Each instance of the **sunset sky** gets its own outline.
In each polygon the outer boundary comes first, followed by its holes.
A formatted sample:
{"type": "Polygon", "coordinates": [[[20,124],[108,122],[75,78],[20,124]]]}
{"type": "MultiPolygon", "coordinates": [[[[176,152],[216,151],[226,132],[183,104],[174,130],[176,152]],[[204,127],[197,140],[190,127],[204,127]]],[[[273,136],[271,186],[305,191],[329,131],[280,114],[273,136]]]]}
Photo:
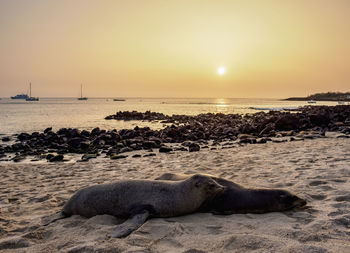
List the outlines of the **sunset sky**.
{"type": "Polygon", "coordinates": [[[26,91],[31,81],[33,95],[41,97],[75,97],[80,95],[80,84],[83,83],[84,95],[90,97],[223,97],[227,98],[250,97],[282,98],[292,96],[303,96],[317,92],[350,91],[350,0],[284,0],[228,1],[136,0],[119,1],[115,0],[56,0],[1,0],[0,5],[0,97],[7,97],[26,91]],[[218,67],[224,67],[226,73],[218,74],[218,67]]]}

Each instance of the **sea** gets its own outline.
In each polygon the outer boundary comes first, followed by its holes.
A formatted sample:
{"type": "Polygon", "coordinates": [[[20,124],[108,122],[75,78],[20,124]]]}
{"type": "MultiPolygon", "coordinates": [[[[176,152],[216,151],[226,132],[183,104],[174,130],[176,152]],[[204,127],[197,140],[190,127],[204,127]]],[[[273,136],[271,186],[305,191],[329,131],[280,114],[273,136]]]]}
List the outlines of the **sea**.
{"type": "MultiPolygon", "coordinates": [[[[163,123],[155,122],[127,121],[105,120],[104,118],[109,115],[114,114],[118,111],[136,111],[143,112],[147,111],[158,112],[168,115],[178,114],[189,115],[195,115],[203,113],[247,114],[262,111],[290,109],[295,109],[301,106],[310,105],[305,101],[287,101],[278,99],[240,98],[124,98],[126,101],[114,101],[113,98],[90,98],[87,100],[79,100],[76,98],[42,98],[38,101],[34,101],[16,100],[8,98],[1,98],[0,103],[0,135],[6,135],[17,134],[23,132],[31,133],[36,131],[40,132],[49,127],[56,131],[61,128],[74,128],[90,130],[96,127],[107,130],[118,129],[130,129],[137,126],[141,127],[148,126],[155,130],[164,127],[163,123]]],[[[338,102],[317,102],[317,105],[336,105],[338,102]]]]}

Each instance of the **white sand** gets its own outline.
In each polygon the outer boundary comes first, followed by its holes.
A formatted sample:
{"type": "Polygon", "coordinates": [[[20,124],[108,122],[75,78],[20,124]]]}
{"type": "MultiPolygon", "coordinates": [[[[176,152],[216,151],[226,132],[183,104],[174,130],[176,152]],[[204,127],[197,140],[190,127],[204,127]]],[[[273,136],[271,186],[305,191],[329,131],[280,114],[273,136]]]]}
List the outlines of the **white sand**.
{"type": "Polygon", "coordinates": [[[120,160],[96,159],[86,163],[29,164],[0,164],[0,252],[193,252],[350,252],[350,139],[326,138],[322,139],[283,143],[273,143],[254,145],[215,151],[201,151],[196,153],[178,152],[171,154],[158,154],[154,157],[130,158],[120,160]],[[122,239],[109,238],[109,235],[119,221],[112,216],[104,215],[87,219],[79,216],[75,216],[53,223],[46,227],[40,226],[42,219],[60,210],[65,201],[79,188],[94,184],[111,182],[119,179],[154,178],[165,172],[186,173],[206,173],[218,175],[250,187],[283,188],[291,191],[308,200],[309,209],[298,212],[293,212],[258,214],[244,214],[221,216],[202,213],[164,219],[150,219],[143,226],[126,238],[122,239]]]}

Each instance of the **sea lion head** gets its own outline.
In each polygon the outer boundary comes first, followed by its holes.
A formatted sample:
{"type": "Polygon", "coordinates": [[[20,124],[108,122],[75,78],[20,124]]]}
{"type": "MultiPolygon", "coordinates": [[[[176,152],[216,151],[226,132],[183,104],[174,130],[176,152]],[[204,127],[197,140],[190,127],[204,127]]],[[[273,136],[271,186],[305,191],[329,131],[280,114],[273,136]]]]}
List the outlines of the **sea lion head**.
{"type": "Polygon", "coordinates": [[[279,191],[278,196],[279,201],[282,212],[284,210],[288,210],[296,208],[300,208],[306,205],[307,204],[306,200],[303,199],[287,191],[283,190],[276,190],[279,191]]]}
{"type": "Polygon", "coordinates": [[[256,212],[277,211],[284,211],[296,208],[300,208],[306,205],[306,201],[291,193],[285,190],[257,190],[255,191],[259,194],[255,197],[257,197],[254,201],[258,202],[256,204],[256,212]]]}
{"type": "Polygon", "coordinates": [[[190,181],[194,188],[205,193],[206,194],[210,196],[214,196],[224,191],[225,187],[219,184],[214,180],[211,177],[204,175],[197,174],[192,176],[188,179],[190,181]]]}

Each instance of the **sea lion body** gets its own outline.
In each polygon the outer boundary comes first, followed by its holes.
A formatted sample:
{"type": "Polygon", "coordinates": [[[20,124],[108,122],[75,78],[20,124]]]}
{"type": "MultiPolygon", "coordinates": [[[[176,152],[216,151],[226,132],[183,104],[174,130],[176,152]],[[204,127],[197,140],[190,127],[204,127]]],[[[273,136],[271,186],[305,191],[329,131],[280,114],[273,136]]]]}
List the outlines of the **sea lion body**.
{"type": "MultiPolygon", "coordinates": [[[[297,207],[301,207],[305,205],[306,201],[285,190],[275,189],[249,189],[228,180],[214,176],[208,175],[219,184],[225,186],[225,190],[219,194],[218,194],[207,199],[198,210],[202,212],[211,212],[217,214],[251,213],[263,213],[289,210],[297,207]]],[[[157,180],[171,180],[175,181],[179,180],[183,180],[189,177],[190,175],[166,173],[156,179],[157,180]]]]}
{"type": "Polygon", "coordinates": [[[59,216],[53,221],[74,215],[80,215],[88,218],[97,215],[107,214],[122,218],[127,218],[128,220],[118,226],[111,237],[122,237],[126,236],[143,224],[149,217],[170,217],[183,215],[195,212],[206,200],[223,191],[224,187],[220,185],[210,177],[202,175],[194,175],[183,180],[174,182],[168,181],[142,180],[126,180],[108,184],[97,185],[84,188],[78,191],[68,200],[59,216]]]}
{"type": "Polygon", "coordinates": [[[182,181],[171,182],[167,181],[143,180],[131,180],[119,181],[114,183],[91,186],[80,190],[73,195],[63,208],[63,212],[68,215],[72,215],[77,214],[88,218],[96,215],[107,214],[119,217],[123,217],[128,218],[130,214],[143,207],[149,210],[154,217],[166,217],[177,216],[190,213],[196,211],[203,202],[212,195],[216,195],[217,191],[223,190],[223,187],[218,185],[215,181],[208,177],[204,176],[195,175],[182,181]]]}

